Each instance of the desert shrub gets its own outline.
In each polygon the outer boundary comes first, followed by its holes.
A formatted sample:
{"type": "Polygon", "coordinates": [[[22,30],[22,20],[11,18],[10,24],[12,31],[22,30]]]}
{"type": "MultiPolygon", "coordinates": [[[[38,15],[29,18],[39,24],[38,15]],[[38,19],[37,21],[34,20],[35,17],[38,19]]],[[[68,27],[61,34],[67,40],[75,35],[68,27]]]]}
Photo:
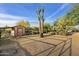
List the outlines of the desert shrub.
{"type": "Polygon", "coordinates": [[[10,31],[8,31],[4,30],[3,32],[2,30],[1,37],[2,38],[6,38],[10,37],[10,31]]]}

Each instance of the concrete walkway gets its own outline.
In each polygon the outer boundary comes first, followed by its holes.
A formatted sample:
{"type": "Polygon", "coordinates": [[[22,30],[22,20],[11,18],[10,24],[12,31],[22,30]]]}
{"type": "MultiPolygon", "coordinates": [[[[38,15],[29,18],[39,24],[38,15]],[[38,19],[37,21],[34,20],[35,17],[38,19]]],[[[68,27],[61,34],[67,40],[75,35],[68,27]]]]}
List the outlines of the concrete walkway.
{"type": "Polygon", "coordinates": [[[79,56],[79,33],[76,33],[72,35],[72,55],[75,56],[79,56]]]}

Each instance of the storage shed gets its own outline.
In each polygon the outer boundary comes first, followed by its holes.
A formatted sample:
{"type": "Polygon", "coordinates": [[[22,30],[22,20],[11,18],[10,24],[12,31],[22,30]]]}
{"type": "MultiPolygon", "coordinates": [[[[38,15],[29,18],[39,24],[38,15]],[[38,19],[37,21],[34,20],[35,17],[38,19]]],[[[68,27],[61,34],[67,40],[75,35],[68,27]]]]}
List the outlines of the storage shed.
{"type": "Polygon", "coordinates": [[[16,26],[13,28],[14,32],[14,36],[21,36],[25,35],[25,27],[20,26],[16,26]]]}

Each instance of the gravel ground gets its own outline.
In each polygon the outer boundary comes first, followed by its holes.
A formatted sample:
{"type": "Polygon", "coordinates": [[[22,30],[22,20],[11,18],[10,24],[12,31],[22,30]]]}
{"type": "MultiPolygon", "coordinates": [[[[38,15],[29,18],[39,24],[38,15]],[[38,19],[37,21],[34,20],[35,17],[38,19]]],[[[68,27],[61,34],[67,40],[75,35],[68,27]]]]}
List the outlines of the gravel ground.
{"type": "Polygon", "coordinates": [[[0,46],[1,44],[0,49],[0,56],[22,56],[31,55],[28,51],[23,49],[17,42],[9,40],[0,40],[0,46]]]}
{"type": "Polygon", "coordinates": [[[68,56],[72,55],[76,56],[79,55],[78,48],[79,50],[79,45],[78,40],[79,42],[78,37],[79,39],[79,33],[76,33],[72,35],[72,37],[71,35],[72,41],[68,38],[71,36],[66,36],[58,35],[45,36],[44,38],[39,38],[38,35],[35,35],[23,36],[19,38],[20,37],[13,39],[15,40],[11,39],[14,41],[9,40],[5,41],[7,40],[3,41],[0,41],[0,46],[1,44],[0,49],[0,55],[4,55],[15,56],[68,56]]]}
{"type": "Polygon", "coordinates": [[[37,35],[34,35],[34,36],[32,35],[32,36],[23,36],[23,37],[16,39],[17,42],[19,42],[20,44],[25,50],[29,51],[31,53],[31,55],[35,55],[36,56],[37,55],[37,56],[48,56],[49,55],[49,56],[57,56],[60,55],[60,52],[62,52],[61,55],[66,56],[70,55],[70,48],[68,48],[70,46],[70,43],[66,44],[64,42],[67,41],[67,37],[66,36],[55,35],[55,36],[48,36],[49,37],[39,38],[37,35]],[[64,48],[63,48],[63,45],[64,45],[64,48]],[[61,51],[61,49],[63,50],[61,51]],[[65,45],[64,44],[65,44],[65,45]],[[67,49],[67,50],[66,49],[67,49]],[[65,51],[66,50],[66,51],[65,51]],[[65,51],[65,52],[64,51],[65,51]]]}

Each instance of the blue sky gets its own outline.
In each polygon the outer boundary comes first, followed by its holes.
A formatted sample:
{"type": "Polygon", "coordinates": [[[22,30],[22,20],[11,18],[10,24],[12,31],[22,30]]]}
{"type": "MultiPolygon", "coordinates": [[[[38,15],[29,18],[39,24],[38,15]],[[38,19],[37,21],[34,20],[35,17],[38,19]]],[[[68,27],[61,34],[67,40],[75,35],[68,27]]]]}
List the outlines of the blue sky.
{"type": "Polygon", "coordinates": [[[44,18],[45,16],[45,22],[52,23],[53,22],[59,17],[64,15],[71,9],[72,5],[73,4],[69,4],[65,3],[66,4],[62,3],[49,3],[51,4],[47,3],[43,4],[41,3],[37,4],[39,3],[35,4],[37,3],[31,3],[29,4],[25,3],[27,4],[22,3],[18,3],[14,4],[16,3],[11,3],[7,4],[3,3],[1,4],[0,2],[0,27],[2,27],[6,25],[11,26],[15,26],[17,22],[22,20],[29,21],[31,24],[31,26],[38,26],[37,12],[37,8],[41,8],[44,7],[45,11],[44,16],[45,14],[44,18]]]}

